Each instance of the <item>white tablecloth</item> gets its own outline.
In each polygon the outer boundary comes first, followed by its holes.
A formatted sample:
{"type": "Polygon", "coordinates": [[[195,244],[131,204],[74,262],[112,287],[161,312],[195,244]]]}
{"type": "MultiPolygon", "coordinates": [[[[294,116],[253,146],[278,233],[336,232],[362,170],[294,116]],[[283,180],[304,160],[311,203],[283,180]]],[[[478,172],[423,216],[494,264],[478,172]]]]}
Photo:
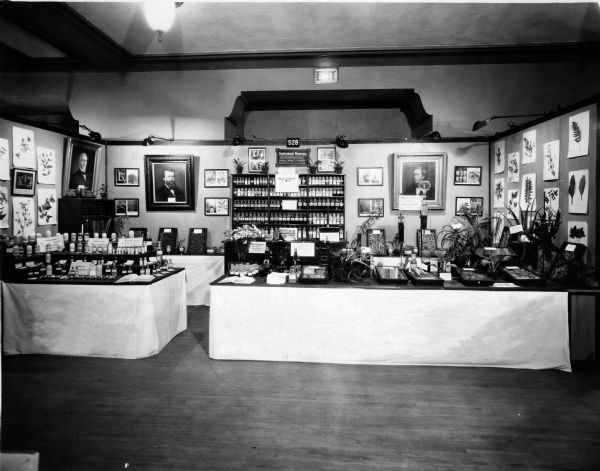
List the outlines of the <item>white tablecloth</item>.
{"type": "Polygon", "coordinates": [[[8,354],[27,354],[31,353],[122,358],[142,358],[158,353],[176,335],[187,328],[187,315],[184,270],[150,285],[121,284],[117,285],[35,284],[2,283],[4,299],[4,352],[8,354]]]}
{"type": "Polygon", "coordinates": [[[188,305],[210,305],[210,289],[209,284],[214,280],[224,274],[224,256],[192,256],[182,255],[184,256],[172,256],[171,258],[175,267],[180,267],[185,268],[186,272],[187,294],[187,301],[188,305]]]}
{"type": "Polygon", "coordinates": [[[366,364],[484,366],[539,369],[554,368],[570,371],[568,323],[568,292],[489,291],[477,290],[425,290],[414,289],[380,290],[349,288],[281,287],[214,285],[211,289],[209,341],[210,357],[214,359],[231,359],[366,364]]]}

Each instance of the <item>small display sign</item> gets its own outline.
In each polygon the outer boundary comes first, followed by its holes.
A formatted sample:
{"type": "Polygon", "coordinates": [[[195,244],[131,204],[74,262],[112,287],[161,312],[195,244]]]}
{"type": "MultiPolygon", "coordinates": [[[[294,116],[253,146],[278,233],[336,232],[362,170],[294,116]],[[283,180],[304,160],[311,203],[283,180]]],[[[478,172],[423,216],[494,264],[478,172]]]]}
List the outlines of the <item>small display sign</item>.
{"type": "Polygon", "coordinates": [[[298,148],[300,145],[300,139],[296,137],[292,138],[288,137],[286,140],[286,146],[289,148],[298,148]]]}
{"type": "Polygon", "coordinates": [[[310,149],[276,149],[277,160],[276,161],[276,166],[281,167],[289,166],[290,167],[305,167],[308,165],[308,161],[310,154],[310,149]]]}

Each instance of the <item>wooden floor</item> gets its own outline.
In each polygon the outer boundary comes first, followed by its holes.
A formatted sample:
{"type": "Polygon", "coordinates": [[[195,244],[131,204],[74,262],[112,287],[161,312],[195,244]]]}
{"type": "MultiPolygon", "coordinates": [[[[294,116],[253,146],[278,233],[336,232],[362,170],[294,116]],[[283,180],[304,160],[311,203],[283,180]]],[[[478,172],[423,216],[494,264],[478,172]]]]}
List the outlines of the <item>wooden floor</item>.
{"type": "Polygon", "coordinates": [[[40,470],[80,471],[93,470],[400,470],[600,470],[600,369],[572,372],[478,368],[373,366],[287,363],[216,361],[208,359],[208,309],[197,307],[189,309],[189,329],[173,340],[159,355],[141,361],[33,355],[3,356],[2,413],[2,450],[7,451],[40,451],[40,470]]]}

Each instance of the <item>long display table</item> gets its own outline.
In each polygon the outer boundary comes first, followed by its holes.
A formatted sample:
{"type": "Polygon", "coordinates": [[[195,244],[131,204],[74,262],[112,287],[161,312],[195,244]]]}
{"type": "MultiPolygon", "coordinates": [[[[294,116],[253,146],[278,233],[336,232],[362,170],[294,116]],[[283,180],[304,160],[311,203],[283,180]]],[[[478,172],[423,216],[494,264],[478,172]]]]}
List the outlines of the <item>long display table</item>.
{"type": "Polygon", "coordinates": [[[4,337],[3,348],[5,354],[47,354],[125,358],[131,359],[146,357],[158,353],[176,335],[187,328],[185,270],[179,270],[148,284],[105,284],[25,283],[2,283],[4,303],[3,330],[4,337]]]}
{"type": "Polygon", "coordinates": [[[457,365],[540,369],[555,368],[570,372],[568,313],[568,291],[482,289],[441,289],[406,287],[378,289],[372,286],[365,289],[342,286],[268,286],[261,282],[256,285],[219,284],[218,280],[211,284],[211,300],[209,338],[209,356],[215,359],[282,361],[395,365],[457,365]]]}

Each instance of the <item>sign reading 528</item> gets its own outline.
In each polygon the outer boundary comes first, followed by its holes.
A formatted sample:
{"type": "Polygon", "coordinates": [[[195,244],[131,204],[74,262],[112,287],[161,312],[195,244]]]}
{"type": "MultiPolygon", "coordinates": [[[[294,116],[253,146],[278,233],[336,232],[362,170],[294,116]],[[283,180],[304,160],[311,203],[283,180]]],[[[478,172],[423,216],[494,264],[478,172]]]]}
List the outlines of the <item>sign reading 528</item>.
{"type": "Polygon", "coordinates": [[[300,146],[300,142],[299,138],[287,138],[286,141],[286,146],[289,147],[294,147],[296,148],[300,146]]]}

